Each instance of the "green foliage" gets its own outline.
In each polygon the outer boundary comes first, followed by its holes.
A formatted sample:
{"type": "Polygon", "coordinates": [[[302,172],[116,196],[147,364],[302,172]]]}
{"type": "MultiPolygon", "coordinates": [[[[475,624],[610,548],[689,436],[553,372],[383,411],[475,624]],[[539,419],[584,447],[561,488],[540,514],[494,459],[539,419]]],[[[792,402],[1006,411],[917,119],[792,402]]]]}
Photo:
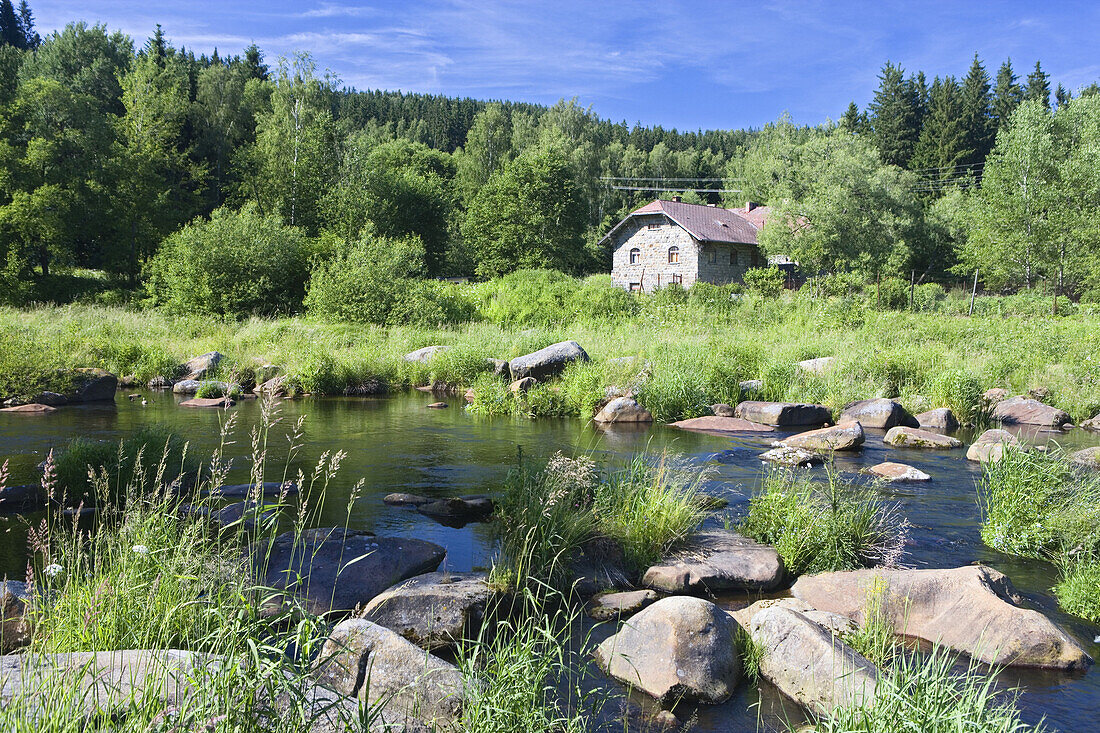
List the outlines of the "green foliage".
{"type": "Polygon", "coordinates": [[[762,267],[758,268],[751,268],[746,271],[743,278],[745,286],[750,292],[766,297],[775,298],[782,292],[785,280],[783,273],[776,267],[762,267]]]}
{"type": "Polygon", "coordinates": [[[305,278],[304,241],[300,230],[286,226],[277,217],[261,215],[254,207],[247,207],[238,212],[222,209],[215,211],[209,220],[196,220],[166,239],[159,253],[149,262],[149,292],[154,302],[176,312],[208,313],[238,318],[250,315],[270,315],[292,312],[300,306],[305,278]]]}
{"type": "Polygon", "coordinates": [[[827,482],[823,485],[792,471],[771,471],[764,478],[763,490],[750,500],[748,514],[738,530],[749,537],[776,547],[788,571],[794,575],[853,569],[865,566],[893,564],[902,553],[909,523],[897,516],[897,510],[882,499],[873,485],[861,487],[843,484],[833,469],[829,469],[827,482]]]}
{"type": "Polygon", "coordinates": [[[490,321],[502,326],[516,327],[547,326],[564,323],[580,289],[576,280],[558,271],[545,270],[520,270],[477,286],[477,292],[480,299],[479,311],[490,321]]]}
{"type": "Polygon", "coordinates": [[[1093,555],[1068,559],[1061,563],[1061,579],[1053,589],[1061,607],[1070,613],[1094,623],[1100,623],[1100,564],[1093,555]]]}

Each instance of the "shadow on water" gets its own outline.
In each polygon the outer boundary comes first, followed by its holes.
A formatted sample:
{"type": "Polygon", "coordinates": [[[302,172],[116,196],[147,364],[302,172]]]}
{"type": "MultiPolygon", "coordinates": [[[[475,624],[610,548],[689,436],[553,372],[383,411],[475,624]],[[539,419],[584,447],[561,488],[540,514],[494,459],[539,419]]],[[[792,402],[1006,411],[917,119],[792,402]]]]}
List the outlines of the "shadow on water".
{"type": "MultiPolygon", "coordinates": [[[[746,511],[749,497],[760,481],[761,465],[756,456],[786,432],[732,438],[690,433],[666,427],[602,430],[573,419],[478,418],[455,406],[445,410],[425,409],[432,396],[413,393],[387,398],[339,398],[282,402],[281,421],[271,440],[269,481],[280,479],[288,445],[282,437],[300,416],[306,416],[302,452],[291,473],[309,472],[324,451],[347,451],[342,468],[321,514],[321,524],[343,524],[350,488],[362,477],[365,486],[352,508],[351,527],[384,534],[421,538],[447,547],[446,568],[459,572],[489,564],[492,539],[487,525],[473,523],[462,528],[446,527],[408,508],[386,506],[381,498],[392,491],[439,497],[496,493],[521,448],[524,456],[541,460],[560,450],[619,460],[637,450],[672,451],[713,472],[706,490],[729,501],[729,506],[707,518],[710,525],[736,524],[746,511]]],[[[960,451],[926,451],[888,447],[881,442],[882,431],[869,430],[861,451],[838,456],[835,467],[849,475],[886,460],[908,463],[934,476],[931,483],[895,486],[887,489],[913,526],[905,562],[914,567],[955,567],[980,561],[1006,573],[1030,606],[1047,614],[1081,641],[1095,658],[1100,652],[1097,627],[1060,612],[1050,591],[1057,572],[1047,563],[1002,555],[982,545],[979,535],[980,514],[974,488],[981,470],[960,451]]],[[[37,481],[36,465],[75,436],[116,441],[142,425],[160,421],[189,440],[194,454],[207,459],[220,442],[219,412],[177,408],[178,396],[154,392],[146,406],[121,396],[115,404],[66,408],[45,416],[0,415],[0,458],[10,459],[11,485],[37,481]]],[[[1045,717],[1048,726],[1065,731],[1091,731],[1100,715],[1100,675],[1095,671],[1073,675],[1014,670],[1001,675],[1003,682],[1025,686],[1022,704],[1029,722],[1045,717]]],[[[785,728],[781,721],[801,722],[801,712],[766,684],[758,690],[742,684],[732,700],[719,706],[677,710],[682,720],[691,718],[700,731],[747,731],[785,728]]],[[[226,456],[233,460],[228,483],[249,481],[249,432],[261,417],[257,401],[242,401],[235,409],[238,423],[226,456]]],[[[25,568],[25,522],[36,519],[0,515],[0,574],[21,578],[25,568]]],[[[1096,435],[1077,430],[1064,434],[1024,434],[1033,443],[1055,438],[1068,450],[1100,443],[1096,435]]],[[[638,722],[654,711],[650,701],[632,695],[623,702],[638,722]]],[[[724,606],[739,607],[753,598],[719,599],[724,606]]],[[[608,695],[619,695],[618,685],[604,682],[608,695]]]]}

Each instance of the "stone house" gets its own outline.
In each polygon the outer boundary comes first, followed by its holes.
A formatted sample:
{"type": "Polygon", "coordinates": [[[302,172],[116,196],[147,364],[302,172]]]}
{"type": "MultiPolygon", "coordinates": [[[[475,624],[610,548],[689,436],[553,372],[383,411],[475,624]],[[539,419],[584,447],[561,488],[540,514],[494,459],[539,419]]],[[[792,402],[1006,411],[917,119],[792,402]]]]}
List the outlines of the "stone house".
{"type": "Polygon", "coordinates": [[[757,235],[766,223],[770,208],[749,203],[742,209],[728,209],[711,206],[683,203],[677,197],[670,201],[656,200],[634,211],[612,229],[600,243],[610,245],[613,251],[612,282],[618,286],[631,290],[651,291],[673,283],[688,287],[698,281],[721,284],[741,282],[746,269],[768,265],[758,247],[757,235]]]}

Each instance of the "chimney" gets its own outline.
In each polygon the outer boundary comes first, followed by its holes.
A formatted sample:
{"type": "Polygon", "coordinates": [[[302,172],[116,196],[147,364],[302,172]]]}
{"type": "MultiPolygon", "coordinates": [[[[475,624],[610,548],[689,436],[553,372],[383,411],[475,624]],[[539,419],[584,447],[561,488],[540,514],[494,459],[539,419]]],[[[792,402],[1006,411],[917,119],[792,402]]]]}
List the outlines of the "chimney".
{"type": "Polygon", "coordinates": [[[751,212],[751,211],[756,208],[757,204],[751,201],[747,201],[745,205],[745,213],[751,212]]]}
{"type": "Polygon", "coordinates": [[[678,195],[676,195],[672,197],[672,201],[679,203],[682,201],[682,197],[678,195]]]}

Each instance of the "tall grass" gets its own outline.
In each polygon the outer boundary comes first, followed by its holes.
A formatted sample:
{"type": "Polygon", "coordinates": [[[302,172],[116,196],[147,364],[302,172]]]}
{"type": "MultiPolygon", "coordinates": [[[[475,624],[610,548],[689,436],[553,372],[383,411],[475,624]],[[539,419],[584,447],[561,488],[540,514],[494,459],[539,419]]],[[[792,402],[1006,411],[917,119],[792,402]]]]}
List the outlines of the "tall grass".
{"type": "Polygon", "coordinates": [[[882,499],[876,485],[851,485],[842,481],[831,466],[823,483],[812,480],[807,473],[774,469],[765,474],[761,491],[751,498],[748,513],[738,530],[755,540],[775,546],[789,572],[797,574],[844,570],[876,565],[891,566],[901,557],[908,531],[908,522],[898,515],[898,508],[882,499]]]}

